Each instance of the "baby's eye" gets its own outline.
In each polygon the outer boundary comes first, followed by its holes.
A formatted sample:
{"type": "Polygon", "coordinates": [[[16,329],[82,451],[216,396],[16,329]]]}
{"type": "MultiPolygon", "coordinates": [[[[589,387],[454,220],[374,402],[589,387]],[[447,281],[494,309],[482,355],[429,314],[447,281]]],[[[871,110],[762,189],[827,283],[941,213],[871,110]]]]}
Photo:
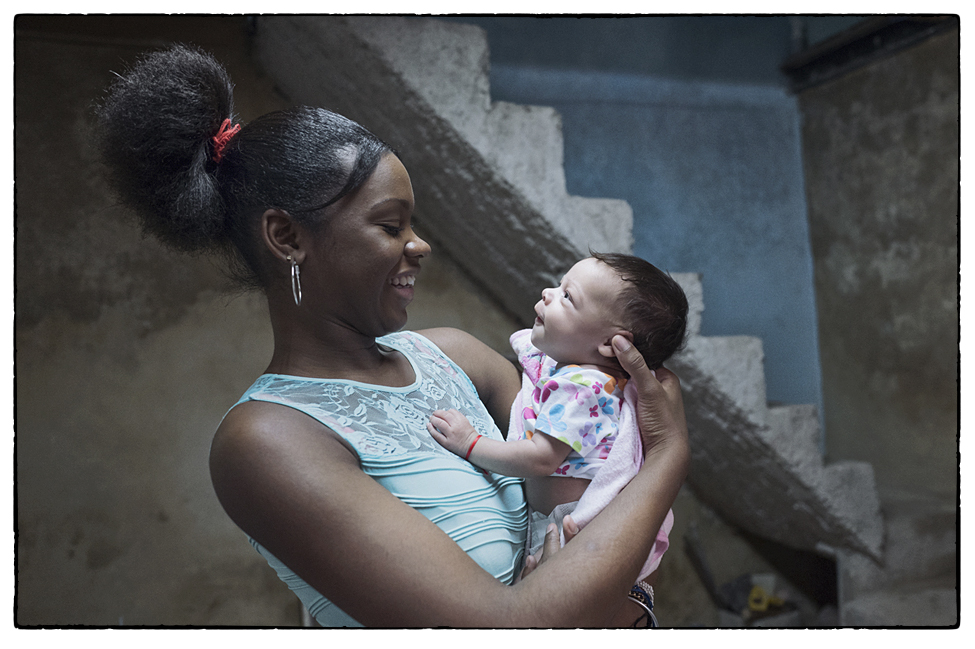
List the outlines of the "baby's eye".
{"type": "Polygon", "coordinates": [[[567,299],[571,302],[572,300],[571,295],[565,290],[562,291],[563,297],[563,298],[567,299]]]}

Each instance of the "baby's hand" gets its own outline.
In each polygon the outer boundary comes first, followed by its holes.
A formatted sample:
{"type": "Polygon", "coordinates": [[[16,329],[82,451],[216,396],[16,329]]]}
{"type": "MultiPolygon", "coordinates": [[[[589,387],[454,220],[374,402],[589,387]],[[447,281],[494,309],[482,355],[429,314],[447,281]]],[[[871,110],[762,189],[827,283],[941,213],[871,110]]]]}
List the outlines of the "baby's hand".
{"type": "Polygon", "coordinates": [[[478,434],[465,416],[457,410],[435,410],[426,426],[434,439],[450,451],[461,457],[465,457],[471,445],[477,438],[478,434]]]}

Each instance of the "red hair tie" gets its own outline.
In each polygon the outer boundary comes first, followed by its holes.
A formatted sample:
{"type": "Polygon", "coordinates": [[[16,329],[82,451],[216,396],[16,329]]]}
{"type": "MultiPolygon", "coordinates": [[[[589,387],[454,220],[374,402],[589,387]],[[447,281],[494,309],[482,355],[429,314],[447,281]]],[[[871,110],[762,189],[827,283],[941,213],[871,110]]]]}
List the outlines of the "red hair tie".
{"type": "Polygon", "coordinates": [[[240,124],[232,125],[231,119],[227,118],[222,123],[216,135],[213,136],[213,158],[214,162],[219,163],[222,159],[225,147],[233,137],[241,128],[240,124]]]}

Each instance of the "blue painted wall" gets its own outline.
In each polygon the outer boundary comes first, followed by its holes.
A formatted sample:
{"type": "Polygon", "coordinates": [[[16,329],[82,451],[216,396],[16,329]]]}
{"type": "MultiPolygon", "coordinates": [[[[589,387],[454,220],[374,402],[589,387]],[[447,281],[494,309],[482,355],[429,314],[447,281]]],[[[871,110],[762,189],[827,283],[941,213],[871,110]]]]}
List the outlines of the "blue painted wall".
{"type": "Polygon", "coordinates": [[[790,52],[792,28],[788,18],[684,17],[677,18],[589,19],[481,18],[466,20],[487,28],[492,55],[491,81],[492,99],[555,107],[562,114],[567,185],[570,194],[627,199],[634,211],[634,252],[668,271],[702,273],[705,307],[701,330],[704,335],[753,335],[763,339],[768,400],[778,402],[822,404],[812,261],[804,193],[798,109],[777,66],[790,52]]]}

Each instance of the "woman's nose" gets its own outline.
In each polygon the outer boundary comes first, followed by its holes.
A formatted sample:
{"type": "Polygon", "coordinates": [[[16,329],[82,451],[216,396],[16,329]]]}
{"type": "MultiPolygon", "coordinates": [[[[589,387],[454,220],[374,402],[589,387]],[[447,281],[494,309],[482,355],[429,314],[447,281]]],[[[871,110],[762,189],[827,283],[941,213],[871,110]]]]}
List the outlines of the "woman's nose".
{"type": "Polygon", "coordinates": [[[431,252],[431,247],[427,242],[414,234],[413,239],[406,244],[405,251],[408,256],[418,258],[429,256],[431,252]]]}

